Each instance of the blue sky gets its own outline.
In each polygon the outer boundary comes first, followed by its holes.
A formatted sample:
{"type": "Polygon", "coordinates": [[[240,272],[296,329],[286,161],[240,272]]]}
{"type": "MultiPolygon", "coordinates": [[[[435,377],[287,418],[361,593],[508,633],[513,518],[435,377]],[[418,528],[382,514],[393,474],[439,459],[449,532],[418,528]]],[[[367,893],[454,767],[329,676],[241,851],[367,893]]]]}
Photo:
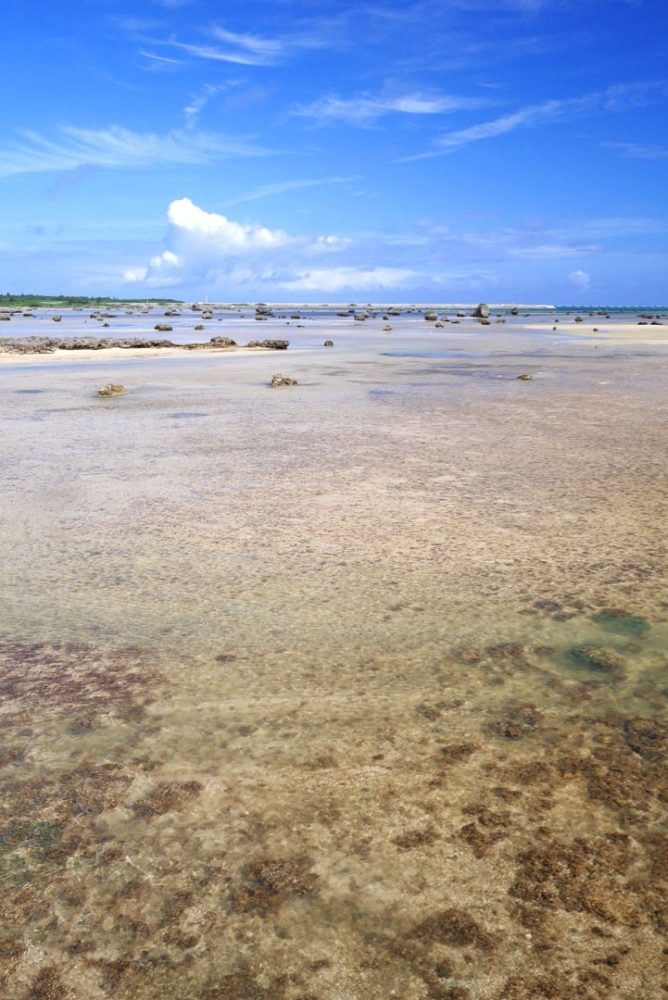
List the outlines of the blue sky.
{"type": "Polygon", "coordinates": [[[0,146],[0,291],[157,296],[245,301],[503,301],[631,304],[668,302],[668,21],[665,0],[365,0],[223,0],[5,0],[3,7],[3,123],[0,146]]]}

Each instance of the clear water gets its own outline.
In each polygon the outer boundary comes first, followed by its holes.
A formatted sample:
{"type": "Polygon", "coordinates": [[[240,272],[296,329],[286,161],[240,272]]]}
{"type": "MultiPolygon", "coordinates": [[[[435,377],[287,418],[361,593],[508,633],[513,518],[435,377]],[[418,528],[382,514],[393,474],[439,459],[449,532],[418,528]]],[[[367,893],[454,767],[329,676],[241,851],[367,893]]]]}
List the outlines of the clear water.
{"type": "MultiPolygon", "coordinates": [[[[568,339],[569,346],[518,326],[424,330],[424,319],[393,320],[391,335],[374,322],[317,317],[286,353],[11,362],[0,369],[2,504],[0,520],[2,709],[0,867],[3,890],[0,960],[3,995],[12,998],[379,998],[661,997],[662,911],[666,856],[665,783],[667,663],[665,345],[568,339]],[[94,393],[106,380],[124,383],[128,395],[103,401],[94,393]],[[296,388],[268,389],[276,370],[299,379],[296,388]]],[[[234,338],[277,335],[284,320],[221,322],[234,338]]]]}

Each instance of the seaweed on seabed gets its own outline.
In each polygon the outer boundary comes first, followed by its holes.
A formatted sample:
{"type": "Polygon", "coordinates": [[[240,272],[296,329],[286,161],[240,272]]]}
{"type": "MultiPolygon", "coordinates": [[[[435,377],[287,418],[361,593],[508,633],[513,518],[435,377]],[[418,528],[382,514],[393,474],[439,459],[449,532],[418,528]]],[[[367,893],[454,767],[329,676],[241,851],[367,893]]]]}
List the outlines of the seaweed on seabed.
{"type": "Polygon", "coordinates": [[[592,620],[602,628],[608,631],[637,638],[646,638],[651,631],[651,625],[645,618],[617,608],[605,608],[592,616],[592,620]]]}
{"type": "Polygon", "coordinates": [[[625,661],[619,654],[612,650],[592,644],[585,643],[572,647],[568,652],[568,659],[579,667],[583,667],[593,672],[606,675],[614,679],[622,679],[625,675],[625,661]]]}

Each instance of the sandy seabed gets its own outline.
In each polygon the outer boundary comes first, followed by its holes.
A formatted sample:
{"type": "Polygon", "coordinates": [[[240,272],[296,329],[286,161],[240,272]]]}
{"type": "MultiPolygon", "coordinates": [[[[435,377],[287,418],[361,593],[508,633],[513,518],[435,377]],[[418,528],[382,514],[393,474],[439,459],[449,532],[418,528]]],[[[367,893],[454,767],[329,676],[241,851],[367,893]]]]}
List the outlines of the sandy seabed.
{"type": "MultiPolygon", "coordinates": [[[[666,582],[668,347],[660,327],[639,331],[600,319],[581,329],[549,319],[484,328],[470,321],[442,329],[403,316],[384,334],[382,320],[314,319],[292,334],[288,353],[13,359],[2,368],[0,460],[5,498],[0,519],[1,598],[0,983],[8,1000],[411,1000],[660,1000],[666,988],[668,593],[666,582]],[[128,395],[100,401],[95,389],[104,381],[125,383],[128,395]],[[276,370],[299,380],[294,388],[268,389],[276,370]]],[[[264,322],[261,336],[285,335],[284,322],[264,322]]]]}

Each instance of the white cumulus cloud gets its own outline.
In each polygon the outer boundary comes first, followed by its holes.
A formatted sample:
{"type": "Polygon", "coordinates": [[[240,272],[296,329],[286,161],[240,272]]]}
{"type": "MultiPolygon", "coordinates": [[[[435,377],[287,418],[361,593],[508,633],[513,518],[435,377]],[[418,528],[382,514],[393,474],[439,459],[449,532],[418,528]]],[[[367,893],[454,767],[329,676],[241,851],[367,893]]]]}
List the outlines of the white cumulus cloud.
{"type": "Polygon", "coordinates": [[[123,270],[123,281],[130,283],[143,283],[148,287],[163,287],[204,282],[225,285],[229,282],[244,284],[254,281],[279,287],[334,289],[341,287],[387,287],[398,272],[390,268],[342,268],[309,270],[307,261],[313,253],[324,254],[343,251],[353,243],[350,239],[334,235],[307,236],[270,228],[258,223],[245,223],[233,220],[219,213],[206,211],[186,196],[171,202],[167,210],[168,226],[166,249],[150,258],[146,267],[132,266],[123,270]]]}
{"type": "Polygon", "coordinates": [[[220,253],[233,253],[284,246],[295,240],[282,230],[273,230],[260,225],[246,225],[230,220],[226,216],[212,212],[207,212],[197,206],[188,197],[171,202],[168,211],[168,218],[177,235],[184,239],[207,245],[210,250],[220,253]]]}

